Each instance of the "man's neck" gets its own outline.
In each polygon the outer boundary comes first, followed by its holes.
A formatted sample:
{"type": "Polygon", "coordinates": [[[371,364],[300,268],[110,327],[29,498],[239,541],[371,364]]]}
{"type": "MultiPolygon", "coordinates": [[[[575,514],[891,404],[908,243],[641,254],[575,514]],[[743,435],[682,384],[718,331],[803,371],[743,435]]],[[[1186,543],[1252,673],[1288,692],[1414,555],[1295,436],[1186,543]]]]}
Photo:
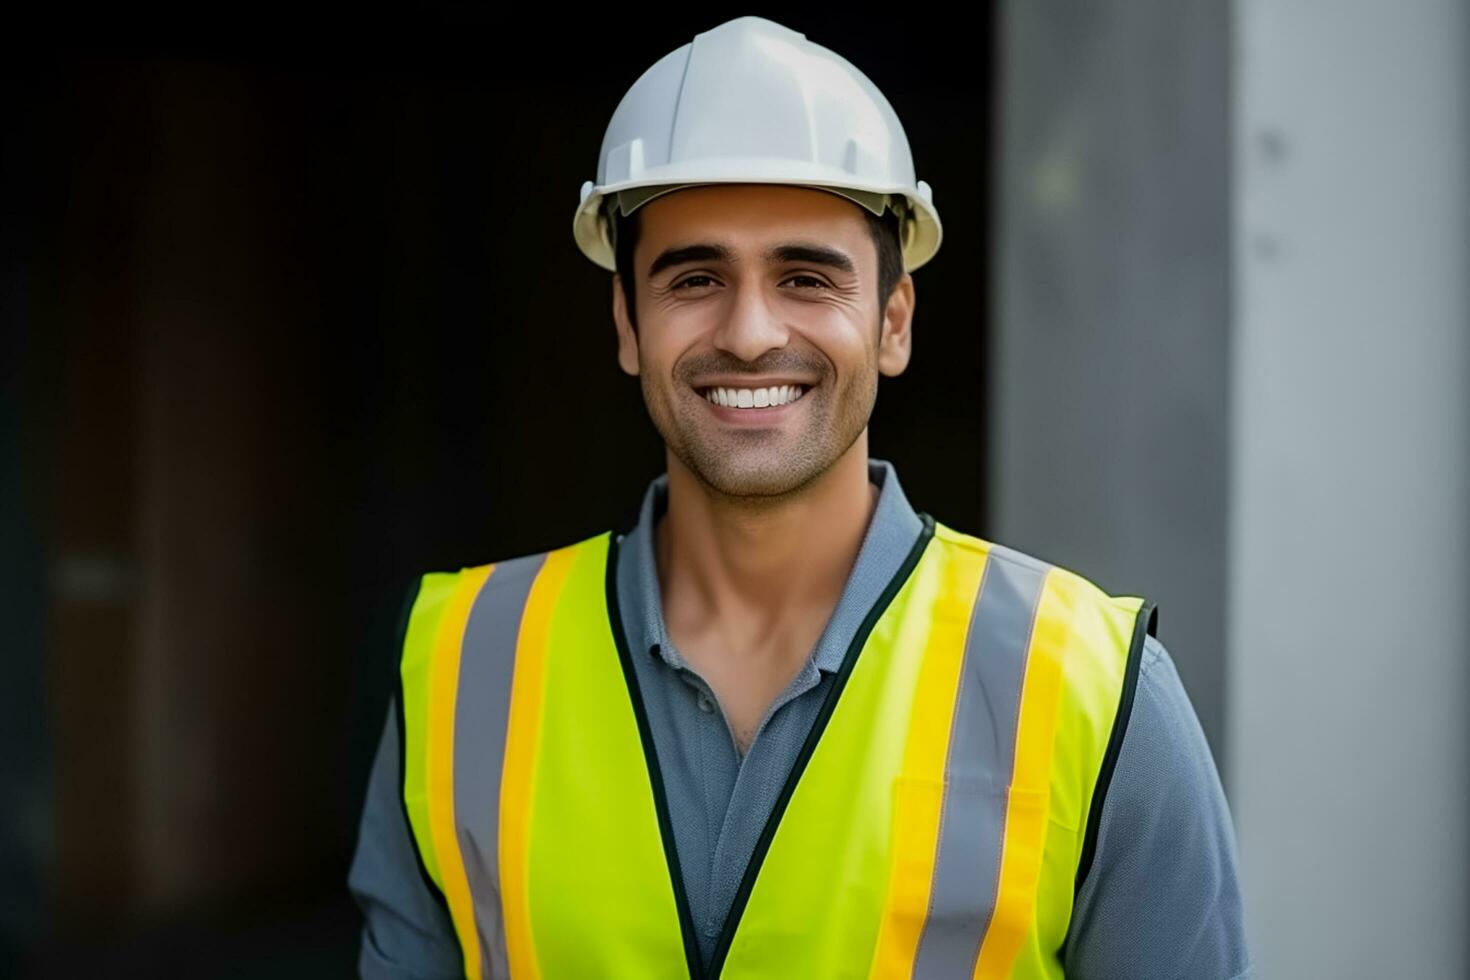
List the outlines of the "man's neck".
{"type": "Polygon", "coordinates": [[[879,489],[870,482],[866,432],[836,464],[800,494],[771,506],[741,507],[740,502],[714,498],[676,458],[670,457],[667,512],[655,527],[656,556],[665,612],[672,631],[705,632],[712,623],[732,624],[728,628],[744,635],[743,649],[780,648],[759,640],[780,632],[786,624],[830,614],[851,571],[878,500],[879,489]]]}

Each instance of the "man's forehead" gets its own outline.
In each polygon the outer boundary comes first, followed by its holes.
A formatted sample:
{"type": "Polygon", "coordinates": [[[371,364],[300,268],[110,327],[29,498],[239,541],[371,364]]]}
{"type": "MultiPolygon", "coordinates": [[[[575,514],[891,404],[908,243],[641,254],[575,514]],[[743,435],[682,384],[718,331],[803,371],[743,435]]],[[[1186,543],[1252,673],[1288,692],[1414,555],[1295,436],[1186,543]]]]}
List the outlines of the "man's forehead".
{"type": "Polygon", "coordinates": [[[699,259],[736,262],[743,258],[771,263],[803,259],[801,246],[838,251],[852,260],[868,232],[860,204],[821,190],[780,185],[717,185],[683,189],[654,199],[641,207],[639,250],[645,254],[700,249],[699,259]]]}

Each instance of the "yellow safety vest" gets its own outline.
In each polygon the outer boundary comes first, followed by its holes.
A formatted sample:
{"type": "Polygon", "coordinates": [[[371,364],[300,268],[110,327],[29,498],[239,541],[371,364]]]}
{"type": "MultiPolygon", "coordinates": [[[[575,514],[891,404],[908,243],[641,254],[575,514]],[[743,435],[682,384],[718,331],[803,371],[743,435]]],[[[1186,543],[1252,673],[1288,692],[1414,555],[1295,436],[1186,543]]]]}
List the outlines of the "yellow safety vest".
{"type": "Polygon", "coordinates": [[[1114,598],[1070,571],[949,528],[922,511],[923,533],[854,638],[749,863],[708,969],[701,963],[648,721],[639,697],[616,599],[617,536],[608,531],[560,549],[451,573],[425,574],[409,617],[401,663],[405,806],[425,873],[447,903],[469,977],[624,978],[1063,977],[1060,956],[1076,892],[1092,860],[1101,800],[1126,727],[1144,634],[1154,632],[1154,607],[1140,598],[1114,598]]]}

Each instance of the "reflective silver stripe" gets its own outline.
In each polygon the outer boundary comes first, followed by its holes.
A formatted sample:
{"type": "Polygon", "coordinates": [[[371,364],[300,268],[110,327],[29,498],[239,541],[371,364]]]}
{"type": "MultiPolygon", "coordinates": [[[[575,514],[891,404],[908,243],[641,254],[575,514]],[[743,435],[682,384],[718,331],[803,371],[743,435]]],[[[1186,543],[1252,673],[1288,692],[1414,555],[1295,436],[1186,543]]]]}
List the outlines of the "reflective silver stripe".
{"type": "Polygon", "coordinates": [[[522,615],[533,583],[547,555],[541,553],[499,563],[476,597],[465,626],[455,718],[454,749],[455,810],[457,830],[480,940],[482,977],[501,979],[509,975],[498,874],[499,790],[509,714],[514,662],[522,615]]]}
{"type": "Polygon", "coordinates": [[[969,627],[946,764],[946,788],[940,816],[940,831],[929,907],[915,960],[915,978],[971,977],[997,898],[1008,788],[1012,774],[1016,735],[1030,636],[1045,577],[1050,565],[998,545],[992,545],[969,627]]]}

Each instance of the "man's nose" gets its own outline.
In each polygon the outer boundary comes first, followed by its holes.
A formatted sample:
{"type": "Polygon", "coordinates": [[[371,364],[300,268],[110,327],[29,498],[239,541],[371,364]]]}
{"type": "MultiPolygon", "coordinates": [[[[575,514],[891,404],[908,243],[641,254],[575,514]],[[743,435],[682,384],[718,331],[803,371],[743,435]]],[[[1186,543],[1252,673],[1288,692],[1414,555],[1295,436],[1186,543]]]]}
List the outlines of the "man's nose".
{"type": "Polygon", "coordinates": [[[726,316],[716,332],[714,339],[715,346],[747,362],[754,362],[770,349],[785,347],[789,340],[789,328],[783,323],[778,309],[766,292],[766,285],[758,280],[740,284],[734,291],[726,316]]]}

